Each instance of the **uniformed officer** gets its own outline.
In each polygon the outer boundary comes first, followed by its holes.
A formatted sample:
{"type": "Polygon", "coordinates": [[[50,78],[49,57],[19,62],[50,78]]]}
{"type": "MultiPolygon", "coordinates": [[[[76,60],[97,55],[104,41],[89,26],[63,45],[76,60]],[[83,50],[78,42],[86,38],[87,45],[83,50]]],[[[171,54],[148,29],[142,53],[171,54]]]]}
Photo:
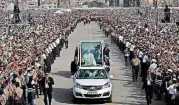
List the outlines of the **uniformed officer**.
{"type": "Polygon", "coordinates": [[[49,49],[46,49],[46,54],[44,55],[46,59],[44,59],[44,61],[46,68],[45,72],[50,72],[51,70],[51,62],[49,54],[50,53],[49,49]]]}
{"type": "Polygon", "coordinates": [[[52,85],[54,85],[54,81],[52,77],[48,77],[48,73],[44,79],[44,84],[43,82],[44,88],[44,101],[45,105],[50,105],[51,105],[52,95],[53,89],[52,85]],[[47,102],[47,97],[48,99],[49,102],[47,102]],[[48,104],[48,103],[49,103],[50,104],[48,104]]]}
{"type": "Polygon", "coordinates": [[[145,89],[146,97],[147,105],[151,104],[152,103],[153,93],[153,88],[152,81],[153,83],[151,76],[150,77],[150,72],[148,72],[147,77],[148,78],[145,78],[142,89],[145,89]]]}
{"type": "Polygon", "coordinates": [[[55,43],[57,52],[56,55],[56,56],[60,57],[60,49],[61,51],[60,44],[60,40],[61,39],[57,38],[54,43],[55,43]]]}
{"type": "Polygon", "coordinates": [[[65,35],[65,47],[68,48],[68,45],[69,35],[65,35]]]}

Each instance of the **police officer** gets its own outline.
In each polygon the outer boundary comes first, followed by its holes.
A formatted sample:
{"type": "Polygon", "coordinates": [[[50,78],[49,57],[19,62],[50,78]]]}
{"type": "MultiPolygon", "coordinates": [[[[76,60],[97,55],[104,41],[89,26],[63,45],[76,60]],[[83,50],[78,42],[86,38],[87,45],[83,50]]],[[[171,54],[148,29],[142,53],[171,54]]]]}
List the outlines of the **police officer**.
{"type": "Polygon", "coordinates": [[[147,105],[151,104],[152,103],[153,93],[153,87],[152,82],[153,82],[151,77],[150,72],[148,72],[147,77],[144,81],[142,89],[145,89],[146,97],[147,105]]]}
{"type": "Polygon", "coordinates": [[[44,101],[45,105],[50,105],[51,105],[52,95],[53,89],[52,85],[54,85],[54,81],[52,77],[48,77],[48,73],[44,79],[44,84],[43,82],[44,88],[44,101]],[[47,102],[47,97],[48,99],[49,102],[47,102]],[[50,104],[48,104],[48,103],[49,103],[50,104]]]}
{"type": "Polygon", "coordinates": [[[65,47],[68,48],[68,45],[69,35],[65,35],[65,47]]]}

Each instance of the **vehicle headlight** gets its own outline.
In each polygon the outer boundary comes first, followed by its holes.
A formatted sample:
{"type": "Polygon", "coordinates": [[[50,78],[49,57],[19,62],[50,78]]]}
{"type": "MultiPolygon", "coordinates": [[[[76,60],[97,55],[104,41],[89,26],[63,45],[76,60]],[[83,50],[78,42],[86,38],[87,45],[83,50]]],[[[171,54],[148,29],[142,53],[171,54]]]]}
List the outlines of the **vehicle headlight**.
{"type": "Polygon", "coordinates": [[[106,82],[108,83],[104,84],[102,88],[104,89],[105,88],[109,88],[110,86],[110,82],[106,82]]]}
{"type": "Polygon", "coordinates": [[[77,83],[76,82],[75,87],[78,88],[82,89],[82,85],[81,85],[77,83]]]}

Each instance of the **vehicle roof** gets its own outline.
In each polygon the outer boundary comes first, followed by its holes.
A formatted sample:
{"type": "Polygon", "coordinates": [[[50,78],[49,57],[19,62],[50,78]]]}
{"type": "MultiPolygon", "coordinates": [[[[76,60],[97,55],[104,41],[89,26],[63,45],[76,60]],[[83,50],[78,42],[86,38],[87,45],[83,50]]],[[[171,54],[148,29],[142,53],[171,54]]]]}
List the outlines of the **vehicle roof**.
{"type": "Polygon", "coordinates": [[[106,69],[102,66],[98,67],[99,66],[95,67],[79,67],[79,69],[106,69]]]}
{"type": "Polygon", "coordinates": [[[78,40],[81,42],[103,42],[103,40],[78,40]]]}

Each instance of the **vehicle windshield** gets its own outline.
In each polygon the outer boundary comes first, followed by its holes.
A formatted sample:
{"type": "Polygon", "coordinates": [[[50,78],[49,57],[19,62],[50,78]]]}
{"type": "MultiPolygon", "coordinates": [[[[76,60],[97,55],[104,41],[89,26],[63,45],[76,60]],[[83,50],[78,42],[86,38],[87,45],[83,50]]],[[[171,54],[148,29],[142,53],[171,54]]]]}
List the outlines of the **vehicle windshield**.
{"type": "Polygon", "coordinates": [[[80,58],[81,62],[81,66],[84,67],[95,66],[102,65],[102,46],[101,42],[82,42],[81,45],[81,60],[80,58]]]}
{"type": "Polygon", "coordinates": [[[77,74],[76,79],[107,79],[108,78],[107,75],[106,71],[103,69],[80,69],[77,74]]]}

